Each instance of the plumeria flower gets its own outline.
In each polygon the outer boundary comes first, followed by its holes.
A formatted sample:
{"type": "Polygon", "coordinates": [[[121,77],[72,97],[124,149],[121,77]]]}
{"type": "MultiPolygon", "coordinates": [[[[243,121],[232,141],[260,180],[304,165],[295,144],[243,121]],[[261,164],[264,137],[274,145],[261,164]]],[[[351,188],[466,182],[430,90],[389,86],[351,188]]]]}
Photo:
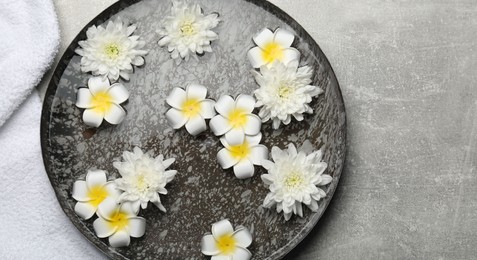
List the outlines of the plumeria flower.
{"type": "Polygon", "coordinates": [[[332,177],[323,173],[327,167],[326,163],[321,161],[323,155],[321,150],[316,151],[308,155],[301,151],[298,152],[293,144],[289,144],[288,150],[281,150],[277,147],[273,147],[271,153],[274,162],[266,160],[262,161],[262,165],[269,173],[261,176],[263,182],[267,185],[270,190],[263,202],[263,207],[270,208],[276,205],[276,209],[279,214],[282,210],[286,221],[290,220],[292,214],[296,214],[303,217],[302,203],[309,207],[315,213],[318,209],[318,205],[317,201],[326,196],[326,192],[316,186],[328,185],[332,181],[332,177]]]}
{"type": "Polygon", "coordinates": [[[111,85],[107,78],[99,77],[91,77],[88,81],[88,87],[78,88],[76,106],[80,108],[84,108],[85,110],[83,114],[83,120],[86,124],[97,128],[102,123],[103,119],[112,124],[119,124],[124,118],[127,112],[119,105],[129,99],[129,93],[125,87],[120,83],[115,83],[111,85]]]}
{"type": "Polygon", "coordinates": [[[109,21],[106,27],[93,25],[86,31],[87,39],[78,43],[81,46],[74,51],[82,56],[80,65],[83,72],[92,72],[94,76],[101,75],[106,77],[115,82],[120,76],[126,80],[129,80],[129,73],[133,72],[132,65],[139,66],[144,65],[144,60],[143,56],[147,55],[147,51],[141,49],[145,46],[145,42],[139,40],[139,36],[132,35],[136,28],[135,24],[129,26],[118,20],[114,21],[109,21]]]}
{"type": "Polygon", "coordinates": [[[201,250],[204,255],[211,256],[211,260],[246,260],[250,259],[252,255],[247,248],[252,242],[252,236],[249,230],[242,226],[238,226],[236,230],[234,231],[233,227],[227,219],[225,219],[212,224],[212,234],[209,233],[204,235],[201,242],[201,250]]]}
{"type": "Polygon", "coordinates": [[[114,162],[113,165],[119,172],[122,178],[116,179],[115,182],[120,190],[124,191],[119,197],[119,202],[130,202],[135,212],[139,211],[140,206],[143,210],[147,207],[149,200],[161,210],[167,212],[160,200],[159,194],[167,195],[166,184],[172,181],[177,171],[175,170],[165,170],[176,160],[173,158],[165,160],[162,154],[154,158],[147,153],[143,153],[140,148],[135,147],[133,152],[124,151],[123,156],[124,162],[114,162]]]}
{"type": "Polygon", "coordinates": [[[240,179],[243,179],[251,177],[254,175],[254,165],[261,165],[262,161],[263,160],[268,158],[268,150],[266,146],[259,144],[262,136],[262,134],[260,133],[254,136],[245,136],[245,139],[243,143],[238,145],[233,146],[229,145],[227,141],[224,137],[220,138],[221,143],[226,147],[222,149],[217,153],[217,158],[220,165],[223,169],[227,169],[233,166],[233,170],[236,177],[240,179]]]}
{"type": "Polygon", "coordinates": [[[228,144],[232,146],[242,144],[245,139],[245,135],[256,135],[260,132],[261,124],[260,118],[252,112],[255,106],[255,99],[249,95],[241,94],[234,100],[231,96],[225,95],[221,96],[215,105],[215,109],[219,114],[212,118],[209,124],[210,127],[216,136],[220,136],[225,134],[225,138],[228,144]]]}
{"type": "Polygon", "coordinates": [[[207,88],[198,84],[191,84],[187,86],[186,90],[177,87],[173,89],[167,98],[166,101],[172,108],[166,112],[166,118],[169,124],[172,128],[177,129],[185,125],[186,130],[191,134],[195,136],[207,129],[205,119],[209,119],[216,115],[214,107],[215,103],[214,101],[206,98],[207,92],[207,88]]]}
{"type": "Polygon", "coordinates": [[[312,68],[308,66],[298,67],[298,60],[289,62],[287,65],[276,61],[271,67],[264,66],[260,67],[260,73],[256,71],[252,71],[255,77],[256,81],[261,87],[254,92],[257,99],[256,107],[261,107],[258,115],[262,118],[262,123],[272,119],[274,129],[278,129],[282,121],[286,126],[291,122],[292,116],[298,121],[303,121],[303,113],[313,113],[313,109],[308,105],[314,97],[324,92],[321,88],[311,85],[312,68]]]}
{"type": "Polygon", "coordinates": [[[206,52],[213,52],[210,45],[211,41],[218,39],[218,34],[211,30],[216,27],[220,21],[217,13],[213,13],[206,16],[203,13],[201,7],[197,4],[174,1],[170,13],[163,21],[164,26],[157,31],[162,37],[158,43],[161,47],[168,46],[168,51],[170,52],[173,59],[183,59],[188,60],[191,54],[196,58],[196,53],[200,55],[206,52]]]}
{"type": "Polygon", "coordinates": [[[97,212],[98,218],[93,223],[93,227],[98,237],[103,238],[109,237],[109,242],[112,247],[119,247],[128,246],[130,243],[130,237],[140,237],[144,235],[145,231],[146,219],[137,216],[130,203],[118,204],[113,198],[107,198],[99,207],[97,212]]]}
{"type": "Polygon", "coordinates": [[[300,56],[300,52],[291,46],[294,40],[294,36],[292,32],[279,28],[273,32],[265,27],[261,32],[254,36],[253,41],[258,45],[248,51],[248,57],[251,63],[254,68],[259,68],[264,65],[271,65],[274,61],[279,61],[286,64],[293,60],[299,60],[300,56]]]}
{"type": "Polygon", "coordinates": [[[107,179],[105,171],[101,170],[89,170],[86,176],[86,181],[80,180],[76,181],[73,186],[72,195],[73,198],[78,201],[75,205],[74,209],[77,214],[84,219],[88,219],[92,217],[97,210],[99,205],[107,198],[117,199],[121,192],[117,189],[115,183],[111,181],[107,183],[107,179]]]}

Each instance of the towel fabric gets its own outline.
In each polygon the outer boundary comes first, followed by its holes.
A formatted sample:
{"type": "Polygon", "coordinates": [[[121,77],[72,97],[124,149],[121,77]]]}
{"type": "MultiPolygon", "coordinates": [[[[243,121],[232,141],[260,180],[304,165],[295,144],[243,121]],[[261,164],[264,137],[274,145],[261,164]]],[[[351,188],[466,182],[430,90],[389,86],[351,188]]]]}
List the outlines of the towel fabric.
{"type": "Polygon", "coordinates": [[[41,101],[35,87],[40,81],[44,73],[51,64],[58,48],[59,36],[58,24],[51,0],[0,0],[0,66],[0,132],[0,224],[0,259],[99,259],[104,256],[80,234],[62,211],[45,172],[41,155],[40,134],[41,101]]]}

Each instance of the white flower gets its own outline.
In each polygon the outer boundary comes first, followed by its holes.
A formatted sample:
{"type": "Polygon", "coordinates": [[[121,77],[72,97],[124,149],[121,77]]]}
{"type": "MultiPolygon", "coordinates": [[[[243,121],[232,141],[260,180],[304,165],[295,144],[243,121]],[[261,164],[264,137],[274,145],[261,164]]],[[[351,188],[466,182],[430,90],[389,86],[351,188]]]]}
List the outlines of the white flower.
{"type": "Polygon", "coordinates": [[[128,26],[119,20],[114,21],[109,21],[106,27],[93,25],[86,31],[87,39],[78,43],[81,46],[74,51],[81,56],[81,70],[84,72],[92,72],[93,75],[99,75],[106,76],[111,80],[116,82],[120,76],[129,81],[129,73],[133,72],[132,65],[139,66],[144,65],[144,60],[143,56],[147,55],[147,51],[141,49],[145,46],[145,42],[139,40],[139,36],[132,35],[136,28],[135,24],[128,26]]]}
{"type": "Polygon", "coordinates": [[[212,234],[205,234],[202,239],[201,244],[201,250],[204,255],[212,256],[210,260],[246,260],[250,259],[252,255],[247,248],[252,242],[252,236],[248,229],[242,226],[238,226],[235,232],[230,222],[226,219],[225,219],[212,224],[212,234]]]}
{"type": "Polygon", "coordinates": [[[88,219],[92,217],[97,210],[99,205],[107,198],[110,197],[114,199],[117,199],[121,192],[117,189],[115,183],[111,181],[107,183],[106,173],[102,170],[89,170],[86,176],[86,181],[80,180],[76,181],[73,186],[72,195],[73,198],[78,201],[75,205],[74,209],[77,214],[84,219],[88,219]]]}
{"type": "Polygon", "coordinates": [[[253,41],[258,45],[248,51],[248,57],[253,67],[258,68],[264,65],[271,65],[274,61],[279,61],[286,64],[293,60],[299,60],[300,56],[300,53],[296,48],[290,47],[294,40],[294,35],[289,31],[279,28],[273,32],[265,27],[261,32],[254,36],[253,41]]]}
{"type": "Polygon", "coordinates": [[[260,132],[261,124],[260,118],[252,112],[255,106],[255,100],[252,96],[241,94],[234,100],[231,96],[225,95],[221,96],[215,105],[215,109],[219,114],[212,118],[209,124],[210,127],[216,136],[220,136],[225,134],[226,141],[232,146],[242,144],[245,139],[245,135],[256,135],[260,132]]]}
{"type": "Polygon", "coordinates": [[[114,181],[119,189],[125,191],[119,197],[119,202],[130,202],[135,212],[138,212],[139,208],[145,209],[149,201],[155,204],[161,211],[167,212],[160,200],[159,194],[167,194],[165,187],[174,177],[177,172],[176,170],[165,170],[176,160],[173,158],[165,160],[162,154],[154,158],[148,154],[142,152],[140,148],[135,147],[133,152],[124,151],[123,156],[124,162],[114,162],[113,165],[119,172],[122,177],[114,181]]]}
{"type": "Polygon", "coordinates": [[[181,88],[176,87],[171,92],[165,101],[173,107],[166,112],[166,118],[170,126],[175,129],[181,128],[184,124],[187,131],[194,136],[206,130],[207,128],[205,121],[205,119],[209,119],[216,115],[214,107],[215,103],[214,101],[206,98],[207,90],[204,86],[197,84],[190,84],[185,91],[181,88]]]}
{"type": "Polygon", "coordinates": [[[254,175],[254,165],[261,165],[263,160],[268,158],[268,149],[263,145],[259,144],[262,136],[262,134],[260,133],[254,136],[246,136],[244,142],[241,144],[233,146],[229,145],[224,137],[220,138],[221,143],[226,147],[222,149],[217,153],[217,158],[220,165],[223,169],[227,169],[233,166],[233,170],[236,177],[240,179],[243,179],[251,177],[254,175]]]}
{"type": "Polygon", "coordinates": [[[97,212],[98,218],[93,223],[93,227],[98,237],[102,238],[109,237],[109,242],[112,247],[117,247],[128,246],[130,243],[130,237],[140,237],[144,235],[145,231],[146,219],[137,216],[130,203],[118,204],[113,198],[107,198],[99,207],[97,212]]]}
{"type": "Polygon", "coordinates": [[[268,170],[268,173],[261,176],[263,182],[267,185],[270,190],[263,202],[264,208],[270,208],[276,205],[276,209],[279,214],[282,210],[285,218],[288,221],[293,213],[303,217],[302,207],[302,203],[309,207],[315,213],[318,209],[317,201],[326,196],[326,192],[316,186],[324,186],[331,182],[332,178],[330,175],[322,174],[327,167],[326,163],[321,161],[322,157],[322,151],[320,150],[307,155],[302,151],[298,153],[294,145],[289,143],[288,150],[281,150],[277,147],[273,147],[271,153],[274,162],[266,160],[262,161],[262,166],[268,170]]]}
{"type": "Polygon", "coordinates": [[[308,105],[314,97],[324,92],[321,88],[311,85],[312,68],[308,66],[298,67],[298,61],[295,60],[285,65],[279,62],[274,63],[271,67],[264,66],[260,67],[260,73],[256,71],[252,71],[255,77],[256,81],[261,87],[254,92],[257,99],[256,107],[261,107],[258,115],[262,118],[262,123],[271,119],[273,122],[273,128],[278,129],[282,121],[286,126],[290,123],[292,115],[298,121],[303,120],[303,113],[313,113],[313,109],[308,105]]]}
{"type": "Polygon", "coordinates": [[[107,78],[97,77],[91,77],[88,81],[88,88],[84,87],[78,89],[76,106],[80,108],[85,108],[83,115],[83,121],[88,125],[97,127],[102,123],[103,119],[112,124],[119,124],[124,118],[127,112],[119,105],[129,99],[129,93],[125,87],[120,83],[111,84],[107,78]]]}
{"type": "Polygon", "coordinates": [[[162,47],[167,45],[172,58],[175,59],[181,58],[187,60],[189,59],[189,55],[202,54],[205,52],[213,52],[210,45],[211,41],[218,39],[218,36],[212,29],[216,27],[219,23],[218,14],[214,13],[204,16],[200,6],[197,4],[188,4],[184,2],[173,1],[170,15],[166,17],[163,21],[164,26],[157,31],[163,37],[159,40],[158,44],[162,47]]]}

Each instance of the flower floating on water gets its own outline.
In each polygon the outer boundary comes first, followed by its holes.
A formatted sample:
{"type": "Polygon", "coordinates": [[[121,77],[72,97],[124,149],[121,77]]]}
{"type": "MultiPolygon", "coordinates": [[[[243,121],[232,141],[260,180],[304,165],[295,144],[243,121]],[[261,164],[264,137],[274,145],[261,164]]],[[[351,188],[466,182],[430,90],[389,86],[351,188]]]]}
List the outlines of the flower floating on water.
{"type": "Polygon", "coordinates": [[[217,158],[220,165],[223,169],[227,169],[233,166],[234,173],[237,178],[242,179],[248,178],[254,176],[254,165],[261,165],[263,160],[268,158],[268,150],[266,146],[259,144],[262,136],[262,134],[260,133],[254,136],[245,136],[245,141],[241,144],[232,146],[228,143],[224,137],[220,138],[221,143],[226,147],[222,149],[217,153],[217,158]]]}
{"type": "Polygon", "coordinates": [[[162,154],[154,158],[147,153],[143,153],[140,148],[135,147],[133,152],[124,151],[123,156],[124,162],[114,162],[113,165],[119,172],[122,178],[114,180],[119,190],[125,191],[119,197],[119,202],[130,202],[135,212],[139,212],[139,207],[145,209],[149,201],[155,204],[161,211],[167,212],[160,200],[159,194],[167,194],[166,186],[174,177],[177,172],[176,170],[165,170],[176,160],[173,158],[165,160],[162,154]]]}
{"type": "Polygon", "coordinates": [[[255,106],[255,99],[249,95],[241,94],[235,100],[230,96],[227,95],[221,96],[215,105],[215,109],[219,114],[212,118],[209,124],[210,127],[216,136],[220,136],[225,134],[225,138],[228,144],[232,146],[243,144],[246,134],[251,136],[256,135],[260,132],[261,124],[260,118],[252,112],[255,106]]]}
{"type": "Polygon", "coordinates": [[[294,40],[294,35],[289,31],[279,28],[273,32],[266,28],[252,38],[257,45],[248,51],[248,57],[251,63],[254,68],[259,68],[264,65],[271,65],[274,61],[279,61],[286,64],[293,60],[299,60],[300,52],[291,46],[294,40]]]}
{"type": "Polygon", "coordinates": [[[211,41],[218,39],[218,36],[212,29],[216,27],[220,21],[217,13],[213,13],[206,16],[203,13],[201,7],[197,4],[174,1],[171,10],[171,14],[163,19],[164,26],[157,31],[162,37],[158,43],[161,47],[168,46],[168,51],[170,52],[173,59],[178,59],[180,58],[188,60],[190,55],[201,54],[205,52],[213,52],[210,45],[211,41]]]}
{"type": "Polygon", "coordinates": [[[326,163],[321,161],[323,155],[321,150],[312,153],[307,155],[303,152],[298,152],[293,144],[289,144],[288,150],[281,150],[277,147],[273,147],[271,153],[274,162],[266,160],[262,161],[262,166],[268,170],[268,173],[261,176],[263,182],[267,185],[270,190],[263,202],[264,208],[270,208],[276,205],[276,209],[279,214],[283,210],[285,220],[289,220],[292,214],[296,214],[303,217],[302,203],[309,207],[315,213],[318,209],[318,205],[317,201],[326,196],[326,192],[316,186],[328,185],[332,181],[332,177],[323,173],[327,167],[326,163]]]}
{"type": "Polygon", "coordinates": [[[97,127],[102,123],[103,119],[112,124],[119,124],[124,118],[127,112],[119,105],[129,99],[129,93],[125,87],[120,83],[111,84],[107,78],[99,77],[91,77],[88,81],[88,88],[84,87],[78,89],[76,105],[77,107],[86,109],[83,114],[83,121],[88,125],[97,127]]]}
{"type": "Polygon", "coordinates": [[[139,40],[139,36],[132,35],[136,28],[135,24],[128,26],[119,20],[114,21],[109,21],[106,27],[93,25],[86,31],[87,39],[78,43],[81,46],[74,51],[81,56],[81,70],[84,72],[92,72],[93,75],[99,75],[106,76],[111,80],[116,82],[120,76],[129,81],[129,73],[133,72],[132,65],[139,66],[144,65],[144,60],[143,56],[147,55],[147,51],[141,49],[145,46],[145,42],[139,40]]]}
{"type": "Polygon", "coordinates": [[[305,66],[298,68],[298,61],[296,60],[285,64],[278,62],[269,67],[265,66],[260,67],[260,73],[256,71],[252,71],[255,77],[256,81],[261,87],[254,92],[257,99],[256,107],[261,107],[258,115],[262,118],[262,123],[272,119],[274,129],[278,129],[282,121],[286,126],[290,123],[292,115],[298,121],[303,121],[303,113],[313,113],[313,109],[308,105],[314,97],[324,92],[321,88],[311,85],[312,70],[310,66],[305,66]]]}
{"type": "Polygon", "coordinates": [[[248,229],[242,226],[238,226],[236,230],[234,231],[233,227],[227,219],[225,219],[212,224],[212,234],[205,234],[202,239],[201,244],[201,250],[204,255],[212,256],[211,260],[227,259],[232,260],[246,260],[250,259],[252,255],[247,248],[252,242],[252,236],[248,229]]]}
{"type": "Polygon", "coordinates": [[[173,107],[166,112],[166,119],[173,129],[178,129],[185,125],[187,131],[194,136],[206,130],[207,128],[205,121],[205,119],[209,119],[216,115],[214,107],[215,103],[214,101],[206,98],[207,90],[204,86],[196,84],[190,84],[185,91],[181,88],[174,88],[166,99],[166,102],[173,107]]]}
{"type": "Polygon", "coordinates": [[[144,235],[145,231],[146,219],[137,216],[130,203],[118,204],[115,199],[108,198],[99,206],[97,214],[98,218],[93,223],[93,227],[98,237],[102,238],[109,237],[109,242],[112,247],[119,247],[128,246],[130,243],[130,237],[140,237],[144,235]]]}
{"type": "Polygon", "coordinates": [[[87,173],[85,181],[81,180],[76,181],[73,186],[72,195],[73,198],[78,201],[76,204],[74,209],[77,214],[84,219],[88,219],[92,217],[97,210],[99,205],[108,197],[115,199],[119,196],[120,192],[116,187],[115,183],[111,181],[107,183],[106,173],[102,170],[91,170],[87,173]]]}

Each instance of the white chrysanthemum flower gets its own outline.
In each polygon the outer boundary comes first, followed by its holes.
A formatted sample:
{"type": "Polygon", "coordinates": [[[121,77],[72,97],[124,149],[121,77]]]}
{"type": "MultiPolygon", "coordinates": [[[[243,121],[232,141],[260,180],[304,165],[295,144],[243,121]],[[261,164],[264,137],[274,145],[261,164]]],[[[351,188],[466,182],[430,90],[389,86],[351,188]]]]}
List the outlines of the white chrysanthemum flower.
{"type": "Polygon", "coordinates": [[[263,30],[253,37],[253,41],[258,45],[249,50],[247,55],[253,67],[258,68],[265,65],[269,66],[276,61],[279,61],[285,64],[293,60],[299,60],[300,56],[300,52],[291,46],[294,40],[294,36],[292,32],[279,28],[273,32],[265,27],[263,30]]]}
{"type": "Polygon", "coordinates": [[[86,176],[85,181],[81,180],[76,181],[73,186],[72,195],[73,198],[78,201],[75,205],[74,209],[77,214],[84,219],[88,219],[92,217],[97,210],[99,205],[107,198],[110,197],[114,199],[118,198],[121,192],[116,188],[116,184],[112,181],[108,182],[105,171],[101,170],[89,170],[86,176]]]}
{"type": "Polygon", "coordinates": [[[163,27],[157,31],[162,37],[158,43],[161,47],[167,46],[172,58],[177,59],[181,58],[187,60],[188,60],[190,55],[197,56],[194,54],[202,54],[205,52],[212,52],[211,45],[210,47],[211,41],[218,39],[218,34],[211,30],[216,27],[220,21],[217,13],[213,13],[206,16],[203,13],[201,7],[197,4],[173,1],[170,15],[163,20],[163,27]]]}
{"type": "Polygon", "coordinates": [[[221,96],[215,105],[215,109],[219,114],[212,118],[208,125],[216,136],[220,136],[225,134],[225,138],[229,144],[233,146],[242,144],[245,139],[245,135],[251,135],[249,136],[257,135],[260,131],[261,125],[261,121],[259,117],[251,112],[254,110],[256,100],[250,95],[241,94],[234,100],[231,96],[225,95],[221,96]]]}
{"type": "Polygon", "coordinates": [[[93,25],[86,31],[87,39],[78,43],[81,46],[74,51],[81,56],[81,70],[84,72],[91,72],[95,76],[99,75],[106,76],[112,81],[116,81],[120,76],[129,81],[129,73],[133,72],[132,65],[139,66],[144,65],[144,60],[143,56],[147,55],[147,51],[141,49],[145,46],[145,42],[139,40],[139,36],[132,35],[136,28],[135,24],[128,26],[119,20],[114,21],[109,21],[106,27],[93,25]]]}
{"type": "Polygon", "coordinates": [[[112,247],[119,247],[128,246],[130,243],[130,237],[139,237],[143,236],[145,232],[146,220],[143,218],[137,216],[130,203],[118,204],[113,198],[107,198],[99,207],[97,212],[98,218],[93,223],[93,227],[98,237],[103,238],[109,237],[109,242],[112,247]]]}
{"type": "Polygon", "coordinates": [[[262,134],[260,133],[254,136],[245,136],[245,141],[241,144],[232,146],[228,143],[224,137],[220,138],[221,142],[225,148],[221,149],[217,154],[217,158],[220,165],[223,169],[227,169],[233,167],[234,174],[237,178],[242,179],[248,178],[254,176],[254,165],[261,165],[263,160],[268,158],[268,150],[266,146],[259,144],[261,140],[262,134]]]}
{"type": "Polygon", "coordinates": [[[250,232],[246,227],[238,226],[234,232],[232,224],[226,219],[225,219],[212,224],[212,234],[209,233],[204,235],[201,241],[201,250],[204,255],[211,256],[211,260],[247,260],[251,258],[252,254],[247,248],[252,242],[252,236],[250,232]]]}
{"type": "Polygon", "coordinates": [[[311,85],[312,68],[308,66],[298,67],[298,61],[293,61],[285,65],[283,63],[277,62],[269,67],[263,65],[260,69],[260,73],[256,71],[252,71],[255,77],[256,81],[261,87],[254,92],[257,99],[256,107],[261,107],[258,115],[262,118],[262,123],[272,119],[274,129],[278,129],[282,121],[286,126],[290,123],[292,115],[298,121],[303,120],[303,113],[313,113],[313,109],[308,105],[314,97],[324,92],[321,88],[311,85]]]}
{"type": "Polygon", "coordinates": [[[129,93],[125,87],[120,83],[115,83],[111,85],[107,78],[99,77],[91,77],[88,81],[88,87],[83,87],[78,89],[76,105],[77,107],[86,109],[85,110],[82,117],[85,124],[95,127],[101,126],[103,119],[112,124],[120,124],[126,115],[126,112],[120,104],[126,101],[129,97],[129,93]]]}
{"type": "Polygon", "coordinates": [[[192,135],[197,135],[207,129],[205,119],[209,119],[216,115],[215,108],[214,110],[215,101],[206,98],[207,92],[207,88],[198,84],[189,84],[185,91],[181,88],[176,87],[171,92],[167,98],[166,101],[172,108],[167,111],[165,115],[170,126],[175,129],[178,129],[185,125],[186,130],[192,135]]]}
{"type": "Polygon", "coordinates": [[[147,153],[143,153],[140,148],[135,147],[133,152],[124,151],[123,156],[124,162],[114,162],[113,165],[119,172],[122,178],[116,179],[115,182],[118,188],[124,191],[119,197],[119,202],[130,202],[135,212],[138,212],[139,208],[145,209],[149,201],[155,204],[161,211],[167,212],[160,200],[159,194],[167,194],[166,186],[174,177],[177,172],[176,170],[165,170],[176,160],[173,158],[165,160],[162,154],[154,158],[147,153]]]}
{"type": "Polygon", "coordinates": [[[281,150],[277,147],[272,148],[271,155],[274,162],[266,160],[262,161],[262,165],[269,173],[261,176],[263,182],[267,185],[270,190],[263,202],[263,207],[267,208],[271,208],[276,205],[276,209],[278,213],[283,211],[285,220],[289,220],[292,214],[296,214],[303,217],[302,203],[309,207],[315,213],[318,209],[318,205],[317,201],[326,196],[326,192],[316,186],[328,185],[332,181],[332,177],[323,173],[327,167],[326,163],[321,161],[323,155],[321,150],[312,153],[307,155],[303,152],[298,152],[293,144],[289,144],[288,150],[281,150]]]}

